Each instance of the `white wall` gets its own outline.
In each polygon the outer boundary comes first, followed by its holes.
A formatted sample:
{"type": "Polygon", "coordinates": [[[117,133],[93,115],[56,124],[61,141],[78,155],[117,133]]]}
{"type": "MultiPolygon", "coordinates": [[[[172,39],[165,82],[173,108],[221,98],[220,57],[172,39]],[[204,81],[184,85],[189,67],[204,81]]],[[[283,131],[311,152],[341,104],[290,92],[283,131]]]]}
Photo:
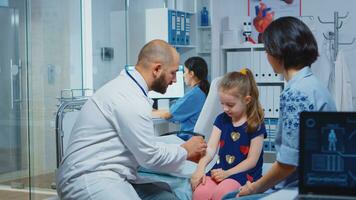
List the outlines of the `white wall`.
{"type": "MultiPolygon", "coordinates": [[[[136,65],[138,53],[145,43],[145,30],[146,26],[145,21],[145,9],[154,8],[163,8],[165,5],[172,9],[175,5],[173,0],[168,0],[166,5],[165,0],[130,0],[127,9],[127,13],[125,13],[125,0],[106,0],[104,4],[102,0],[92,0],[92,22],[93,68],[93,80],[94,88],[97,89],[108,81],[115,77],[121,70],[125,64],[136,65]],[[114,47],[114,60],[110,61],[102,61],[100,55],[100,47],[114,47]]],[[[188,1],[190,2],[177,1],[177,8],[186,7],[191,8],[194,1],[188,1]]]]}
{"type": "MultiPolygon", "coordinates": [[[[314,16],[314,20],[313,23],[315,27],[314,33],[318,43],[320,56],[316,62],[312,65],[312,69],[321,81],[327,86],[328,78],[330,71],[330,66],[326,54],[325,40],[322,34],[324,32],[333,31],[333,26],[328,24],[320,24],[317,19],[318,15],[323,21],[333,21],[333,12],[338,11],[341,16],[346,14],[349,10],[349,17],[344,22],[344,24],[340,31],[340,42],[351,42],[353,37],[356,37],[356,11],[350,8],[356,7],[356,1],[350,0],[302,0],[302,16],[314,16]]],[[[212,22],[213,26],[212,31],[212,78],[222,75],[224,72],[224,66],[222,66],[222,52],[220,48],[222,44],[222,30],[226,29],[227,23],[227,18],[237,19],[241,16],[246,16],[248,13],[248,8],[247,0],[221,0],[219,1],[212,1],[212,22]]],[[[340,46],[340,49],[344,50],[346,59],[349,66],[351,76],[356,73],[356,68],[353,63],[356,63],[356,43],[351,46],[340,46]]],[[[354,98],[353,105],[355,111],[356,109],[356,79],[352,79],[353,94],[354,98]]]]}
{"type": "Polygon", "coordinates": [[[6,6],[4,7],[8,6],[8,0],[0,0],[0,6],[6,6]]]}
{"type": "MultiPolygon", "coordinates": [[[[330,65],[326,55],[327,49],[324,44],[326,42],[322,34],[328,31],[333,31],[333,24],[320,24],[317,19],[317,15],[324,21],[334,21],[334,11],[338,11],[340,16],[342,16],[349,12],[348,18],[344,20],[343,26],[339,32],[339,42],[348,42],[352,41],[353,37],[356,37],[356,11],[353,9],[356,5],[356,1],[350,0],[306,0],[302,0],[302,15],[309,15],[314,16],[314,22],[316,31],[314,33],[318,43],[319,47],[319,52],[320,56],[316,63],[311,67],[317,76],[321,79],[323,83],[327,84],[330,70],[330,65]]],[[[354,106],[353,107],[356,111],[356,79],[353,78],[353,75],[356,74],[356,67],[354,63],[356,63],[356,43],[351,46],[340,46],[340,49],[344,49],[345,57],[349,67],[352,83],[354,100],[353,101],[354,106]]]]}
{"type": "Polygon", "coordinates": [[[70,64],[70,88],[74,89],[78,89],[82,88],[82,75],[82,60],[80,59],[81,55],[81,30],[80,32],[81,16],[77,13],[81,10],[80,5],[80,1],[68,1],[69,5],[68,5],[70,16],[73,16],[69,22],[69,38],[70,64]]]}
{"type": "Polygon", "coordinates": [[[93,59],[93,83],[94,89],[97,89],[108,81],[112,79],[117,76],[122,68],[126,63],[126,44],[123,42],[119,42],[126,39],[126,33],[125,15],[121,13],[122,14],[114,14],[114,16],[121,17],[117,19],[112,18],[114,13],[120,11],[125,11],[125,0],[105,0],[105,3],[101,0],[92,0],[92,37],[93,59]],[[103,61],[101,58],[101,47],[114,47],[114,59],[110,61],[103,61]],[[117,28],[111,29],[114,24],[117,28]],[[117,33],[113,36],[112,33],[117,33]]]}
{"type": "MultiPolygon", "coordinates": [[[[128,64],[136,64],[138,54],[140,50],[144,45],[146,43],[145,38],[145,27],[146,29],[145,20],[145,9],[154,8],[163,8],[165,4],[163,0],[149,0],[151,1],[143,0],[130,0],[130,3],[128,9],[128,60],[128,64]]],[[[170,0],[168,3],[171,5],[170,0]]]]}
{"type": "Polygon", "coordinates": [[[221,76],[224,72],[223,66],[221,64],[222,60],[222,54],[220,46],[222,45],[222,39],[221,35],[222,31],[226,28],[228,19],[230,17],[236,19],[240,16],[247,16],[248,12],[248,7],[247,0],[224,0],[216,1],[212,0],[212,22],[211,20],[212,26],[212,63],[211,70],[212,68],[211,74],[212,80],[216,77],[221,76]]]}
{"type": "MultiPolygon", "coordinates": [[[[126,12],[125,10],[122,10],[118,11],[112,11],[111,13],[110,20],[111,24],[110,27],[111,33],[110,31],[111,44],[114,49],[114,57],[112,61],[111,62],[111,67],[107,72],[115,76],[118,73],[123,69],[127,62],[127,53],[126,49],[127,35],[125,25],[126,27],[126,12]]],[[[105,77],[108,78],[110,77],[105,77]]]]}

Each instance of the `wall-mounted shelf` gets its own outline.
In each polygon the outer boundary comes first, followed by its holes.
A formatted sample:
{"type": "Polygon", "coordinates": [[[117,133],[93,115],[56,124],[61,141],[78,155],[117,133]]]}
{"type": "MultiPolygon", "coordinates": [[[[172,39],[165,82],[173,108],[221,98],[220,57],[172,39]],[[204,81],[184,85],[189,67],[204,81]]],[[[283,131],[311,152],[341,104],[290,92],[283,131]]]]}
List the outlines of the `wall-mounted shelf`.
{"type": "Polygon", "coordinates": [[[264,81],[260,81],[256,83],[260,86],[267,86],[265,85],[272,86],[284,86],[285,82],[283,81],[272,81],[268,82],[264,81]]]}
{"type": "Polygon", "coordinates": [[[194,45],[173,45],[174,47],[179,48],[195,48],[198,46],[194,45]]]}
{"type": "Polygon", "coordinates": [[[195,14],[190,12],[181,11],[168,9],[169,8],[152,8],[145,10],[146,24],[147,24],[145,32],[146,42],[150,41],[154,39],[161,39],[166,41],[175,46],[180,47],[195,48],[196,43],[195,40],[195,32],[194,27],[196,27],[195,18],[195,14]]]}
{"type": "Polygon", "coordinates": [[[197,54],[211,54],[211,51],[198,51],[197,54]]]}
{"type": "Polygon", "coordinates": [[[211,26],[199,26],[196,28],[201,29],[211,29],[211,26]]]}
{"type": "Polygon", "coordinates": [[[223,45],[222,44],[221,49],[226,50],[242,49],[260,48],[264,48],[264,44],[256,44],[246,43],[244,44],[228,45],[223,45]]]}

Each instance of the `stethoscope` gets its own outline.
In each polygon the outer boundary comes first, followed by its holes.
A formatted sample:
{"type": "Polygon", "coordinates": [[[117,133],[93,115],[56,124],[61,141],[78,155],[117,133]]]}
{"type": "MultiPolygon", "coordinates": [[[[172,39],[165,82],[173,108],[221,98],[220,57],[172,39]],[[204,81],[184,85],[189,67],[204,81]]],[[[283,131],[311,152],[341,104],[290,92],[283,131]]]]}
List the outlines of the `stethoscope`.
{"type": "Polygon", "coordinates": [[[136,84],[141,90],[146,97],[147,97],[147,94],[143,88],[137,81],[128,71],[129,70],[125,69],[126,73],[136,84]]]}

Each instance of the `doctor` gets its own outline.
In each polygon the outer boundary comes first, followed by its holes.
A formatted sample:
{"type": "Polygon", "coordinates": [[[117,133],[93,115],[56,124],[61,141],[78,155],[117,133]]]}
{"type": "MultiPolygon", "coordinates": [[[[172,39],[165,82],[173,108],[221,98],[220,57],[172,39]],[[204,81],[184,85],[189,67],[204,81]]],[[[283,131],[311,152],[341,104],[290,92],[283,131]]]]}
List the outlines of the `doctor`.
{"type": "Polygon", "coordinates": [[[153,124],[151,116],[152,102],[147,96],[148,91],[153,90],[164,94],[168,86],[177,80],[175,75],[178,68],[179,56],[176,50],[167,43],[161,40],[153,40],[145,45],[140,51],[137,64],[134,71],[123,71],[119,76],[102,87],[84,105],[73,128],[65,154],[64,158],[58,170],[56,179],[57,183],[57,192],[61,199],[91,200],[107,200],[116,199],[125,200],[148,199],[176,199],[175,195],[151,183],[144,182],[137,175],[138,166],[162,171],[179,172],[182,168],[185,160],[197,161],[205,152],[207,146],[202,137],[194,137],[181,145],[159,143],[155,141],[153,124]]]}

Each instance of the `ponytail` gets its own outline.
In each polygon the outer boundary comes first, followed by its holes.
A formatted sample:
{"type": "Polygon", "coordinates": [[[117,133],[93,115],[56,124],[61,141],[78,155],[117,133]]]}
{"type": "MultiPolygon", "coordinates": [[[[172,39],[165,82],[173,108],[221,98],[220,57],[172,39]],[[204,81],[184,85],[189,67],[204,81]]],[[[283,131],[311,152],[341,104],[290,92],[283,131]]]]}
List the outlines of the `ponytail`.
{"type": "Polygon", "coordinates": [[[257,130],[264,121],[264,114],[261,105],[259,101],[259,94],[256,82],[255,81],[253,73],[249,69],[245,68],[237,72],[233,72],[227,73],[221,81],[218,89],[224,92],[228,92],[238,98],[243,98],[247,96],[251,96],[251,100],[247,106],[246,112],[247,118],[247,132],[253,132],[257,130]]]}
{"type": "Polygon", "coordinates": [[[258,89],[257,84],[254,78],[254,75],[249,69],[245,68],[246,72],[246,76],[248,77],[248,81],[250,86],[250,91],[251,101],[247,106],[247,121],[248,125],[247,132],[251,132],[256,131],[263,122],[264,120],[264,115],[263,110],[261,104],[259,100],[259,93],[258,89]]]}
{"type": "Polygon", "coordinates": [[[209,91],[210,85],[209,81],[207,79],[208,72],[208,68],[207,64],[203,58],[199,57],[191,57],[187,59],[184,64],[189,70],[189,71],[193,71],[195,76],[199,79],[199,87],[205,94],[207,96],[209,91]]]}
{"type": "Polygon", "coordinates": [[[204,79],[205,80],[201,80],[199,83],[199,87],[205,94],[207,96],[209,92],[210,86],[210,84],[208,80],[204,79]]]}

